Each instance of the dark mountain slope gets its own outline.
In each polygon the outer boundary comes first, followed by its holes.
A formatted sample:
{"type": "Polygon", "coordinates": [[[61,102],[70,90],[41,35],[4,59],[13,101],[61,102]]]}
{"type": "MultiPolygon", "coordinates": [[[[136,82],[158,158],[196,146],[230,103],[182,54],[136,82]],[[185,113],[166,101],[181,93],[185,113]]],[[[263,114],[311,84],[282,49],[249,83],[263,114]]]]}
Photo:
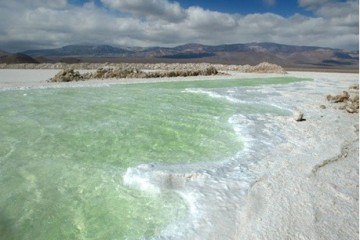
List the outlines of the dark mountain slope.
{"type": "Polygon", "coordinates": [[[10,64],[17,63],[39,63],[38,61],[31,57],[25,54],[19,53],[15,53],[17,54],[11,54],[0,56],[0,63],[6,63],[10,64]]]}
{"type": "Polygon", "coordinates": [[[39,58],[40,62],[50,62],[55,61],[72,62],[76,60],[76,62],[134,62],[202,62],[232,64],[257,64],[265,61],[287,67],[303,67],[354,68],[358,68],[360,52],[312,46],[301,46],[289,45],[266,42],[261,43],[227,44],[213,46],[193,43],[177,46],[172,48],[168,47],[151,47],[147,48],[139,47],[114,47],[106,45],[71,45],[60,48],[39,50],[28,50],[23,53],[35,58],[39,58]]]}

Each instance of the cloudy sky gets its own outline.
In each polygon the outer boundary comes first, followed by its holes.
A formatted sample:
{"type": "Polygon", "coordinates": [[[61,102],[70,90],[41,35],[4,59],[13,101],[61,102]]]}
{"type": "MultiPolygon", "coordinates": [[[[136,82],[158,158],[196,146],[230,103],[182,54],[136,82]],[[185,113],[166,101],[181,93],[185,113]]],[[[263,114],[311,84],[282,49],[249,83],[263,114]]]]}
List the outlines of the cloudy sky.
{"type": "Polygon", "coordinates": [[[357,50],[359,46],[359,0],[217,0],[83,0],[0,0],[0,49],[14,52],[29,49],[52,48],[72,44],[109,44],[115,46],[174,46],[189,43],[198,43],[211,45],[237,43],[260,42],[272,42],[286,44],[318,46],[357,50]]]}

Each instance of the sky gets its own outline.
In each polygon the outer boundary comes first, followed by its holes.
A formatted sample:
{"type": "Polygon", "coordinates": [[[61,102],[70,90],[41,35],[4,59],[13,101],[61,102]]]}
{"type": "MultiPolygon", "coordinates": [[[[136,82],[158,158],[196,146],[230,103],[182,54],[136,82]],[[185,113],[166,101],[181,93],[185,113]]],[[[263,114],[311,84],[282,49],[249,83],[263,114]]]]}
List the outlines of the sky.
{"type": "Polygon", "coordinates": [[[258,42],[271,42],[283,44],[309,46],[316,46],[355,50],[359,50],[359,0],[14,0],[10,1],[0,0],[0,49],[11,52],[16,52],[33,49],[55,48],[73,44],[106,44],[114,46],[136,46],[145,47],[156,46],[171,47],[188,43],[197,43],[211,45],[258,42]]]}

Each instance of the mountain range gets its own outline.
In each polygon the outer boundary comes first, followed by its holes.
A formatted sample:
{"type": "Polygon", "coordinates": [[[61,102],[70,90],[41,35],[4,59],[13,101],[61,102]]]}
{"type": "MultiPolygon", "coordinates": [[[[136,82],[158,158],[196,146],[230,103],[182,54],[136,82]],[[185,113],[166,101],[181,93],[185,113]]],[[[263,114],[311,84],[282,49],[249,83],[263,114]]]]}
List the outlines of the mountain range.
{"type": "Polygon", "coordinates": [[[262,43],[229,44],[213,46],[198,44],[187,44],[171,48],[169,47],[150,47],[146,48],[138,47],[115,47],[107,45],[70,45],[59,48],[51,49],[28,50],[20,53],[13,54],[0,51],[0,63],[22,63],[67,62],[71,63],[78,62],[184,62],[201,62],[231,64],[248,64],[253,65],[263,62],[268,62],[278,64],[284,67],[343,68],[352,69],[358,69],[359,65],[359,51],[355,51],[311,46],[296,46],[264,42],[262,43]]]}

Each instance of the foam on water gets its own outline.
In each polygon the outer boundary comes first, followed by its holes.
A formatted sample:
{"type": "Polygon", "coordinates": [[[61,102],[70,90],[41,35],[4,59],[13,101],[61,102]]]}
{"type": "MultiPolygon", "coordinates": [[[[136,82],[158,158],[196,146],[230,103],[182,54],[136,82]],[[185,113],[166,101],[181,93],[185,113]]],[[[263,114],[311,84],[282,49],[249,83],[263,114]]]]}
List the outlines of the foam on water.
{"type": "MultiPolygon", "coordinates": [[[[186,202],[190,211],[187,217],[168,226],[157,239],[219,239],[220,235],[216,237],[213,233],[220,232],[228,232],[230,240],[236,230],[231,228],[237,219],[236,212],[240,209],[243,198],[251,186],[259,177],[259,165],[263,156],[267,154],[273,144],[279,144],[283,142],[280,127],[270,123],[279,115],[289,115],[291,111],[285,111],[290,108],[281,102],[268,104],[268,99],[259,97],[255,109],[249,109],[248,105],[254,105],[253,101],[244,101],[226,95],[236,93],[244,97],[244,89],[222,91],[201,89],[187,89],[182,92],[197,94],[204,94],[216,99],[223,99],[236,104],[240,112],[244,110],[246,114],[236,113],[229,117],[228,121],[237,135],[243,142],[243,148],[232,157],[217,162],[175,166],[141,166],[129,169],[124,177],[132,187],[139,188],[139,184],[129,179],[141,179],[141,182],[151,182],[151,189],[157,188],[157,193],[163,189],[176,191],[186,202]]],[[[261,94],[261,88],[254,89],[252,93],[261,94]]],[[[227,236],[221,236],[221,239],[227,239],[227,236]]]]}
{"type": "Polygon", "coordinates": [[[193,89],[189,88],[187,89],[186,89],[182,92],[192,93],[196,93],[205,94],[213,98],[225,99],[229,101],[229,102],[236,103],[247,103],[249,102],[238,100],[240,99],[233,98],[229,96],[225,96],[209,90],[199,89],[193,89]]]}

